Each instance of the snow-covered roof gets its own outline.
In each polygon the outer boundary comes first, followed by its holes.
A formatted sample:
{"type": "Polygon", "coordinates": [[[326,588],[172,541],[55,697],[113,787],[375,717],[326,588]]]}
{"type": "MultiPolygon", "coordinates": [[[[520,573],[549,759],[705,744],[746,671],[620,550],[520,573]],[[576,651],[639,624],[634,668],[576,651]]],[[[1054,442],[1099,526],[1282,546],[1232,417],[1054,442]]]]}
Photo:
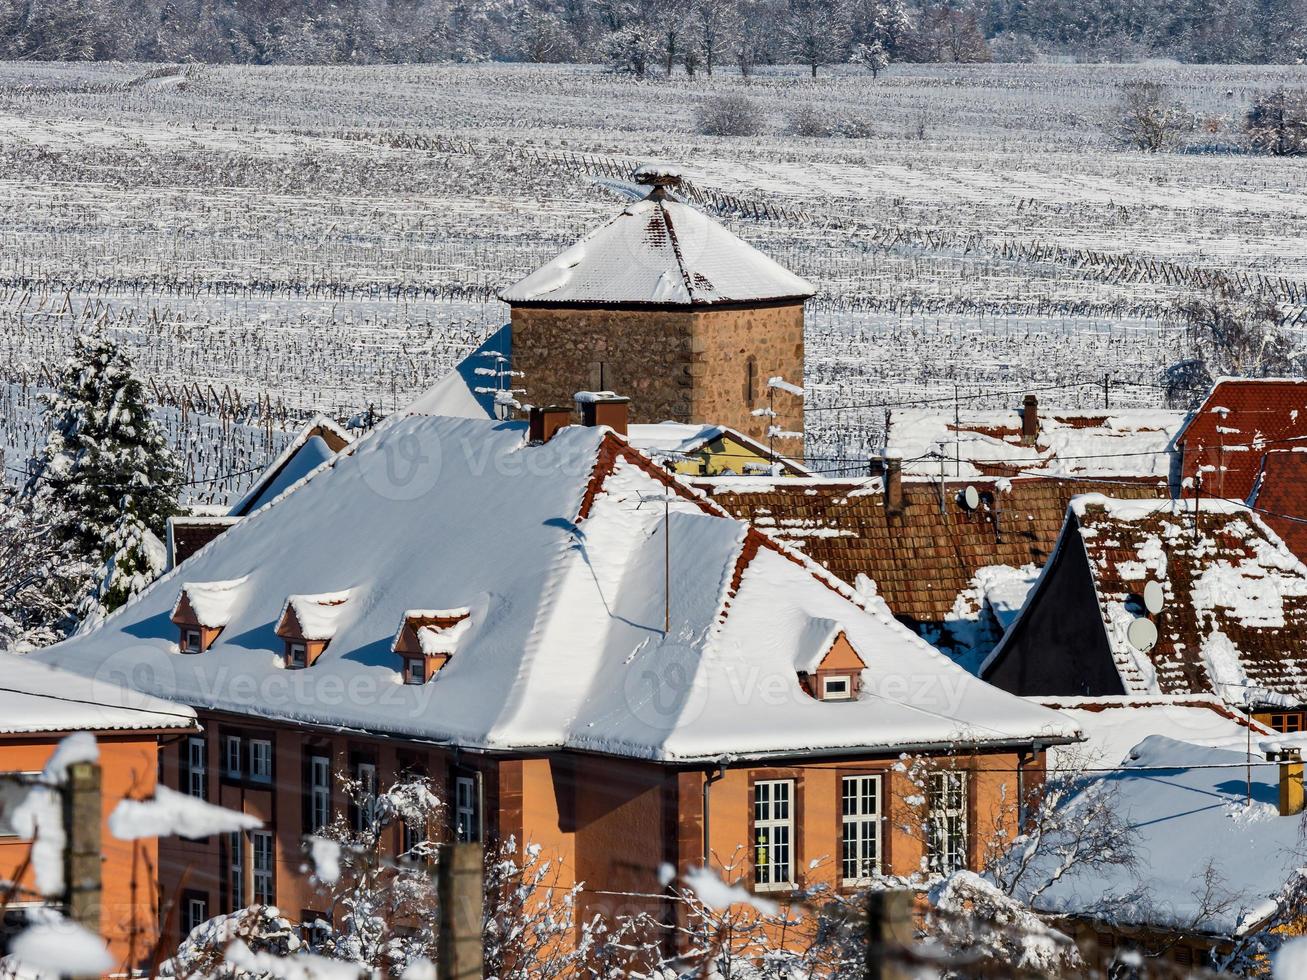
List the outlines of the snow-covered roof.
{"type": "Polygon", "coordinates": [[[1252,803],[1245,801],[1249,755],[1238,745],[1215,747],[1160,735],[1149,735],[1120,760],[1121,770],[1100,777],[1105,787],[1115,794],[1114,805],[1138,834],[1138,866],[1076,871],[1052,886],[1036,901],[1039,908],[1056,914],[1100,914],[1109,907],[1118,921],[1134,927],[1172,929],[1230,938],[1258,925],[1274,910],[1273,897],[1300,863],[1301,817],[1278,815],[1278,766],[1267,764],[1254,743],[1251,770],[1252,803]],[[1214,890],[1209,896],[1205,876],[1209,868],[1215,873],[1214,890]]]}
{"type": "Polygon", "coordinates": [[[346,589],[332,592],[313,594],[293,594],[288,597],[277,620],[279,628],[284,630],[283,624],[288,624],[288,616],[293,616],[298,628],[298,636],[304,640],[319,641],[330,641],[335,637],[340,623],[346,614],[352,590],[346,589]]]}
{"type": "Polygon", "coordinates": [[[188,604],[197,624],[207,628],[223,628],[228,624],[235,606],[241,595],[241,589],[249,579],[247,575],[237,579],[214,582],[185,582],[179,593],[170,617],[175,620],[184,603],[188,604]]]}
{"type": "Polygon", "coordinates": [[[307,422],[271,463],[264,470],[245,494],[230,510],[230,516],[243,517],[262,507],[290,488],[352,441],[352,436],[332,419],[319,415],[307,422]]]}
{"type": "Polygon", "coordinates": [[[1111,767],[1124,759],[1132,748],[1150,735],[1161,735],[1200,746],[1233,749],[1257,748],[1259,742],[1275,735],[1271,729],[1246,715],[1231,709],[1214,695],[1133,695],[1045,698],[1032,699],[1071,718],[1085,735],[1084,743],[1050,749],[1050,766],[1075,769],[1077,760],[1087,761],[1092,768],[1111,767]]]}
{"type": "Polygon", "coordinates": [[[122,686],[137,681],[128,664],[115,660],[102,663],[100,672],[87,676],[54,668],[31,657],[0,653],[0,673],[4,677],[0,691],[0,735],[86,731],[96,732],[126,730],[185,729],[196,727],[195,714],[190,708],[122,686]]]}
{"type": "Polygon", "coordinates": [[[1148,409],[1101,411],[1048,409],[1041,411],[1035,445],[1022,444],[1022,412],[1015,410],[962,412],[956,425],[953,411],[907,410],[894,412],[888,434],[889,449],[903,457],[903,473],[938,477],[941,473],[939,454],[943,454],[943,474],[948,478],[1031,474],[1167,478],[1171,476],[1173,439],[1186,418],[1185,412],[1148,409]]]}
{"type": "Polygon", "coordinates": [[[506,324],[496,331],[402,410],[402,414],[415,415],[434,415],[464,418],[493,419],[497,418],[494,392],[479,389],[492,389],[496,387],[496,378],[477,373],[478,369],[495,371],[501,364],[506,365],[511,356],[511,324],[506,324]]]}
{"type": "Polygon", "coordinates": [[[249,575],[244,601],[218,640],[203,654],[178,655],[167,618],[182,581],[170,572],[96,629],[35,654],[92,676],[108,662],[136,666],[149,689],[200,706],[454,742],[466,747],[509,750],[568,748],[671,761],[980,743],[993,744],[1076,737],[1075,727],[1056,714],[979,682],[894,621],[883,608],[867,609],[825,571],[715,508],[606,429],[570,427],[543,445],[527,445],[521,426],[452,418],[395,416],[320,469],[296,490],[250,516],[190,560],[187,580],[221,581],[249,575]],[[457,655],[429,685],[402,685],[391,641],[406,611],[430,609],[469,609],[457,655]],[[333,642],[297,684],[262,684],[285,668],[275,628],[289,597],[346,590],[350,599],[336,608],[333,642]],[[802,692],[796,672],[813,655],[804,642],[819,619],[837,622],[868,661],[858,702],[820,703],[802,692]],[[670,530],[670,594],[664,597],[664,537],[670,530]],[[667,492],[676,496],[664,527],[664,506],[640,506],[667,492]],[[249,678],[263,698],[251,705],[249,678]]]}
{"type": "MultiPolygon", "coordinates": [[[[1307,568],[1250,508],[1220,500],[1120,500],[1089,493],[1074,499],[1057,548],[1083,548],[1113,663],[1127,694],[1215,694],[1231,705],[1307,705],[1307,568]],[[1127,634],[1133,622],[1147,616],[1141,596],[1150,580],[1161,584],[1164,600],[1161,611],[1152,616],[1158,634],[1156,645],[1146,652],[1132,644],[1127,634]]],[[[983,665],[986,677],[1003,656],[1013,630],[983,665]]],[[[1037,586],[1021,616],[1028,616],[1045,595],[1037,586]]]]}
{"type": "Polygon", "coordinates": [[[815,287],[746,243],[717,221],[656,189],[648,198],[630,204],[619,214],[555,258],[500,294],[503,302],[566,305],[595,304],[630,304],[694,306],[733,302],[756,302],[808,298],[815,287]]]}

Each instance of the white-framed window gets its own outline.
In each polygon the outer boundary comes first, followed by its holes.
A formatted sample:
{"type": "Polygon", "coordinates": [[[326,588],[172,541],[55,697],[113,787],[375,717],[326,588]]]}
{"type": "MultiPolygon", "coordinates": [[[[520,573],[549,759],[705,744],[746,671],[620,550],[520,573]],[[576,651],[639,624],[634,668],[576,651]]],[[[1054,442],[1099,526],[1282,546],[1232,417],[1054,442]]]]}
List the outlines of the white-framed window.
{"type": "Polygon", "coordinates": [[[850,700],[852,696],[852,679],[847,675],[837,675],[835,676],[822,676],[821,681],[821,700],[827,701],[850,700]]]}
{"type": "Polygon", "coordinates": [[[842,822],[841,863],[842,883],[847,886],[865,884],[880,868],[881,777],[876,775],[843,776],[841,784],[841,818],[842,822]]]}
{"type": "Polygon", "coordinates": [[[456,776],[454,781],[455,797],[455,837],[458,842],[476,842],[481,840],[482,836],[479,776],[475,774],[456,776]]]}
{"type": "Polygon", "coordinates": [[[375,807],[377,788],[376,766],[372,763],[361,762],[356,765],[355,777],[358,783],[358,792],[355,810],[355,829],[359,831],[366,830],[371,824],[375,807]]]}
{"type": "Polygon", "coordinates": [[[196,895],[186,897],[183,919],[184,933],[188,936],[193,930],[208,921],[208,898],[196,895]]]}
{"type": "Polygon", "coordinates": [[[224,771],[225,775],[235,778],[240,778],[244,775],[243,764],[242,739],[238,735],[225,735],[223,739],[223,751],[224,771]]]}
{"type": "Polygon", "coordinates": [[[426,679],[426,660],[419,658],[408,658],[406,661],[406,670],[405,683],[412,685],[420,685],[425,683],[426,679]]]}
{"type": "Polygon", "coordinates": [[[28,784],[29,779],[41,776],[39,772],[26,772],[21,771],[0,773],[0,837],[8,837],[19,836],[12,823],[12,813],[27,796],[31,788],[28,784]]]}
{"type": "Polygon", "coordinates": [[[228,861],[228,886],[231,910],[235,911],[244,908],[246,904],[245,868],[244,859],[244,839],[241,832],[230,832],[227,839],[228,861]]]}
{"type": "Polygon", "coordinates": [[[316,832],[327,826],[331,820],[331,757],[320,755],[310,756],[309,771],[309,808],[310,832],[316,832]]]}
{"type": "Polygon", "coordinates": [[[967,790],[967,772],[951,771],[931,772],[929,785],[928,842],[928,865],[931,871],[943,874],[966,868],[968,861],[967,790]]]}
{"type": "Polygon", "coordinates": [[[794,780],[764,780],[754,784],[754,833],[755,837],[754,858],[755,886],[760,890],[787,888],[793,884],[794,798],[794,780]]]}
{"type": "Polygon", "coordinates": [[[272,905],[275,899],[274,878],[274,839],[271,831],[251,831],[253,894],[253,903],[263,905],[272,905]]]}
{"type": "Polygon", "coordinates": [[[307,652],[306,643],[297,641],[289,641],[287,649],[287,662],[289,667],[295,669],[307,668],[307,652]]]}
{"type": "Polygon", "coordinates": [[[202,642],[201,633],[199,629],[191,627],[183,627],[181,633],[182,638],[181,651],[185,653],[197,653],[202,652],[202,642]]]}
{"type": "Polygon", "coordinates": [[[271,783],[273,775],[273,745],[270,740],[262,739],[252,739],[249,744],[250,748],[250,779],[257,782],[271,783]]]}
{"type": "Polygon", "coordinates": [[[186,792],[193,797],[207,799],[207,760],[206,739],[201,736],[192,736],[188,739],[187,750],[187,783],[186,792]]]}

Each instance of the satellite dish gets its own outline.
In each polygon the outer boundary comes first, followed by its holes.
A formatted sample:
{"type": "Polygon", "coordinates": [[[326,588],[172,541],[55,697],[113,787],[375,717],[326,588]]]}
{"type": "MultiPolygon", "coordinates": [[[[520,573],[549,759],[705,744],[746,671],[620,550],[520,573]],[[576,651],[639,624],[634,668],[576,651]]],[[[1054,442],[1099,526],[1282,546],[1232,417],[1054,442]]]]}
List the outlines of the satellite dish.
{"type": "Polygon", "coordinates": [[[1149,614],[1156,615],[1161,611],[1165,602],[1164,590],[1161,583],[1156,581],[1149,581],[1145,586],[1143,592],[1143,603],[1149,614]]]}
{"type": "Polygon", "coordinates": [[[1158,630],[1151,620],[1140,618],[1132,621],[1127,630],[1127,637],[1131,645],[1142,652],[1148,652],[1156,645],[1158,638],[1158,630]]]}
{"type": "Polygon", "coordinates": [[[968,485],[964,490],[962,496],[962,501],[965,507],[970,510],[974,510],[979,506],[980,498],[977,489],[972,485],[968,485]]]}

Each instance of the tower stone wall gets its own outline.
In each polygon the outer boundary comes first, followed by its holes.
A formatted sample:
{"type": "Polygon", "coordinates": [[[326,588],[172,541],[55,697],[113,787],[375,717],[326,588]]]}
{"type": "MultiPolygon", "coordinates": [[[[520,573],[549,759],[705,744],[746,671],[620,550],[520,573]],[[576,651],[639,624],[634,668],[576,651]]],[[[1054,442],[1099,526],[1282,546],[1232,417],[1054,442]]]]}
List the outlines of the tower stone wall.
{"type": "MultiPolygon", "coordinates": [[[[630,398],[631,422],[675,421],[724,425],[764,442],[769,418],[752,415],[754,410],[768,406],[767,379],[779,375],[795,385],[804,383],[803,302],[792,302],[656,308],[576,306],[516,305],[512,308],[512,367],[525,375],[520,381],[529,403],[570,405],[578,390],[611,390],[630,398]]],[[[777,425],[786,430],[803,431],[802,403],[792,394],[776,392],[777,425]]],[[[776,452],[794,457],[802,454],[802,440],[777,440],[776,452]]]]}

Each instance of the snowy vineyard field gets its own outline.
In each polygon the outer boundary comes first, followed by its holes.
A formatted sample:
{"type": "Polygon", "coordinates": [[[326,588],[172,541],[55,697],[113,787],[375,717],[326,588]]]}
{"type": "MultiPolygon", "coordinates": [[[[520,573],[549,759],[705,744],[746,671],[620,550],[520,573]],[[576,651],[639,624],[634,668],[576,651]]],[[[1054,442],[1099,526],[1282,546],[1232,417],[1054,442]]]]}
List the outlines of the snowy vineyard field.
{"type": "Polygon", "coordinates": [[[345,417],[371,404],[387,412],[439,376],[507,316],[493,293],[553,255],[621,204],[621,168],[652,158],[678,163],[714,211],[743,237],[819,285],[808,320],[809,451],[856,462],[875,450],[888,403],[958,396],[966,406],[1015,404],[1012,389],[1043,388],[1046,405],[1101,405],[1105,373],[1112,405],[1158,403],[1157,373],[1182,350],[1183,333],[1170,314],[1174,301],[1222,278],[1274,297],[1300,327],[1307,296],[1307,185],[1301,163],[1237,154],[1241,117],[1258,93],[1280,85],[1307,86],[1307,68],[1150,66],[897,66],[879,80],[845,69],[811,83],[797,71],[776,68],[747,83],[736,77],[633,81],[577,66],[196,67],[0,64],[0,375],[11,384],[0,408],[0,438],[10,467],[32,441],[31,396],[78,326],[102,321],[128,344],[142,370],[158,385],[190,384],[243,407],[234,428],[207,406],[172,425],[194,481],[257,464],[291,419],[318,410],[345,417]],[[1123,80],[1164,80],[1201,120],[1191,152],[1152,156],[1116,149],[1101,128],[1123,80]],[[747,139],[697,136],[695,107],[728,90],[758,102],[769,131],[747,139]],[[824,119],[854,122],[865,138],[791,136],[788,116],[801,104],[824,119]]]}

